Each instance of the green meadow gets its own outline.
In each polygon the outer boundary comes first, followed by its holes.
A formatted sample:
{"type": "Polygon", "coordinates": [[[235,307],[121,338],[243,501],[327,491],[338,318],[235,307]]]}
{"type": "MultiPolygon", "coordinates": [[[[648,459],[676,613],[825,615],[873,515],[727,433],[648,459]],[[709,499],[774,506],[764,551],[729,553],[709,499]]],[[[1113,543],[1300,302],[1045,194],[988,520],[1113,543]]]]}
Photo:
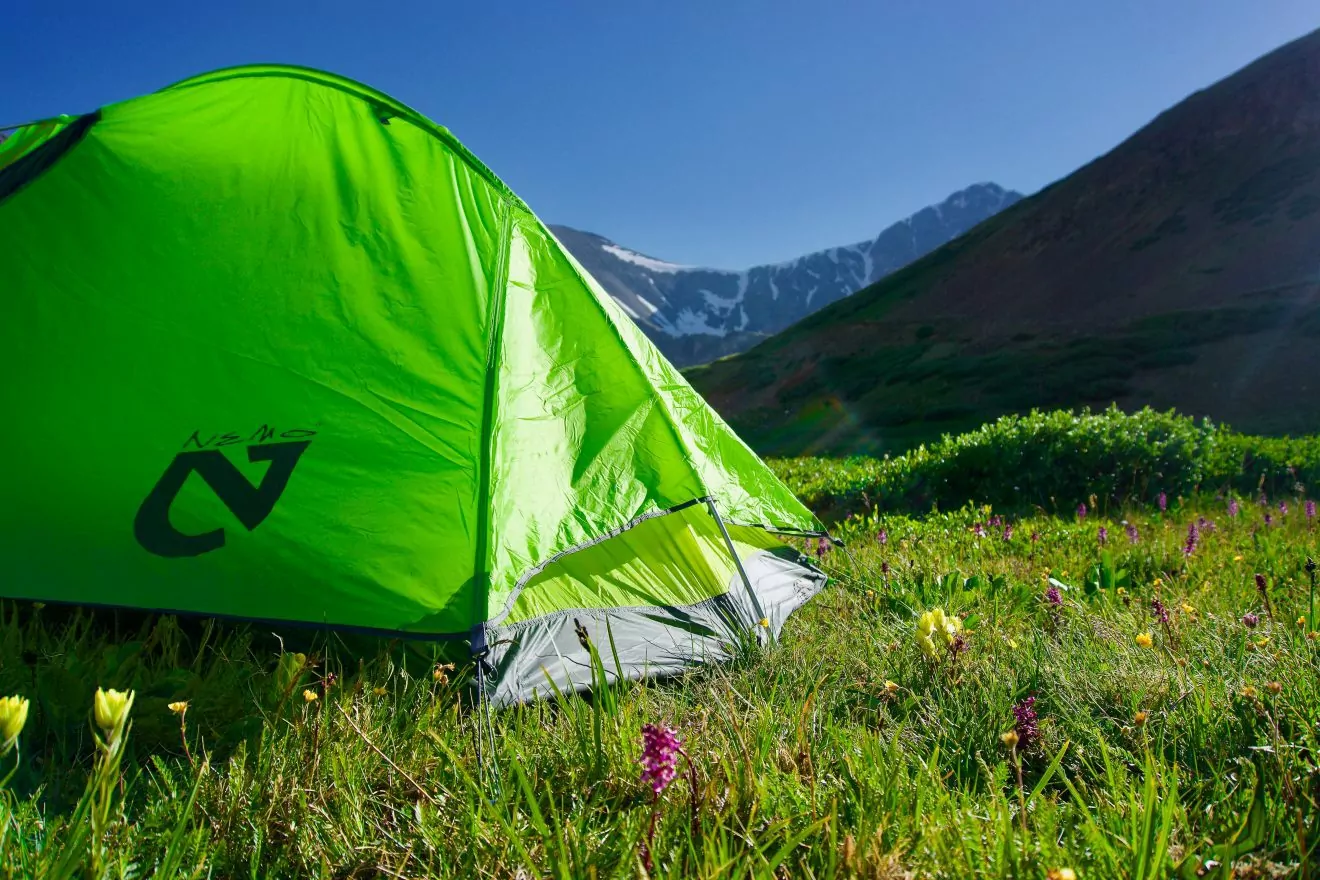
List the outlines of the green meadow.
{"type": "MultiPolygon", "coordinates": [[[[1109,412],[1009,418],[890,459],[782,459],[771,464],[827,521],[840,544],[798,543],[832,578],[825,591],[791,618],[777,644],[737,646],[737,661],[663,681],[611,683],[602,675],[594,691],[488,713],[471,704],[462,658],[431,658],[405,643],[355,640],[329,633],[269,632],[257,626],[3,603],[0,690],[0,731],[9,739],[0,762],[0,873],[7,877],[421,878],[792,877],[1104,878],[1315,877],[1320,859],[1320,672],[1316,590],[1320,440],[1253,438],[1170,414],[1109,412]],[[662,786],[643,781],[643,726],[669,728],[680,744],[662,786]]],[[[610,645],[596,645],[601,670],[610,667],[610,645]]]]}

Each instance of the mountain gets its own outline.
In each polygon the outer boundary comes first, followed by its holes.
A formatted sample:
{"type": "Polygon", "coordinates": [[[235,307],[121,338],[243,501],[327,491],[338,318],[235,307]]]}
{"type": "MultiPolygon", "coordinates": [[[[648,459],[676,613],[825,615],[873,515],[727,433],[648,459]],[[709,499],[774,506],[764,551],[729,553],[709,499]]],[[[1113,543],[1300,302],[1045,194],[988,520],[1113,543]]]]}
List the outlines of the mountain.
{"type": "Polygon", "coordinates": [[[670,360],[681,366],[699,363],[745,349],[807,315],[883,277],[963,233],[990,216],[1021,199],[1021,195],[989,182],[972,186],[885,229],[876,239],[812,253],[787,262],[758,266],[739,272],[683,266],[649,257],[594,234],[562,226],[551,226],[552,231],[577,259],[643,328],[670,360]]]}
{"type": "Polygon", "coordinates": [[[765,453],[890,451],[1030,407],[1102,405],[1173,407],[1259,433],[1314,432],[1320,419],[1320,37],[1320,30],[1279,49],[1166,111],[1115,149],[899,272],[815,314],[742,355],[689,371],[692,382],[754,447],[765,453]]]}

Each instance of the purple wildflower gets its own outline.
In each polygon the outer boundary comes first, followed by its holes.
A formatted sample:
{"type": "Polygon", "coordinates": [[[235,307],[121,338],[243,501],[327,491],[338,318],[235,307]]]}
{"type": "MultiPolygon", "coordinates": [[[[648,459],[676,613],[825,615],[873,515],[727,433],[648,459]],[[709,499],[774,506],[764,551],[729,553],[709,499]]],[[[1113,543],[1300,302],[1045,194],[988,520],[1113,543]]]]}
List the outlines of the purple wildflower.
{"type": "Polygon", "coordinates": [[[1041,537],[1039,533],[1035,531],[1033,531],[1030,536],[1030,540],[1032,543],[1036,543],[1040,541],[1041,537]]]}
{"type": "Polygon", "coordinates": [[[1035,697],[1031,696],[1014,706],[1012,710],[1015,720],[1015,731],[1018,737],[1017,750],[1025,751],[1038,741],[1040,734],[1037,715],[1034,709],[1035,697]]]}
{"type": "Polygon", "coordinates": [[[1087,505],[1083,502],[1078,505],[1077,511],[1077,515],[1079,519],[1085,519],[1087,515],[1087,505]]]}
{"type": "Polygon", "coordinates": [[[1169,612],[1162,602],[1158,597],[1151,598],[1151,606],[1152,614],[1156,620],[1164,626],[1168,626],[1170,619],[1169,612]]]}
{"type": "Polygon", "coordinates": [[[973,533],[978,538],[983,538],[986,534],[984,527],[979,521],[973,527],[973,533]]]}
{"type": "Polygon", "coordinates": [[[816,555],[818,559],[822,559],[825,554],[829,551],[830,545],[827,539],[822,535],[818,540],[816,548],[816,555]]]}
{"type": "Polygon", "coordinates": [[[674,729],[650,724],[642,726],[643,754],[641,761],[643,768],[641,778],[642,782],[650,785],[655,795],[660,795],[676,776],[677,759],[682,747],[682,743],[674,729]]]}
{"type": "Polygon", "coordinates": [[[1258,573],[1254,577],[1257,590],[1264,598],[1267,594],[1267,581],[1265,575],[1258,573]]]}
{"type": "Polygon", "coordinates": [[[1006,542],[1011,541],[1013,534],[1013,526],[1010,524],[1006,524],[1003,528],[1003,540],[1006,542]]]}
{"type": "Polygon", "coordinates": [[[1286,517],[1289,512],[1289,508],[1287,502],[1283,500],[1281,500],[1278,505],[1278,507],[1281,516],[1286,517]]]}
{"type": "Polygon", "coordinates": [[[1267,511],[1264,515],[1264,524],[1268,527],[1273,526],[1273,518],[1271,514],[1267,511]]]}
{"type": "Polygon", "coordinates": [[[998,527],[1002,525],[1002,520],[999,515],[995,515],[989,518],[987,525],[991,527],[998,527]]]}
{"type": "Polygon", "coordinates": [[[1045,593],[1045,599],[1052,605],[1060,606],[1063,604],[1061,594],[1058,588],[1052,585],[1045,593]]]}
{"type": "Polygon", "coordinates": [[[882,561],[881,566],[881,572],[883,576],[887,577],[890,573],[890,564],[886,561],[882,561]]]}
{"type": "Polygon", "coordinates": [[[1259,623],[1259,619],[1258,615],[1252,612],[1247,612],[1242,618],[1242,622],[1247,628],[1252,629],[1256,628],[1259,623]]]}
{"type": "Polygon", "coordinates": [[[1308,520],[1314,519],[1316,515],[1316,504],[1314,500],[1307,500],[1305,503],[1305,515],[1308,520]]]}
{"type": "Polygon", "coordinates": [[[1108,536],[1108,529],[1104,526],[1100,526],[1097,534],[1099,546],[1104,546],[1107,544],[1108,536]]]}
{"type": "Polygon", "coordinates": [[[1191,523],[1189,527],[1187,536],[1183,551],[1185,557],[1189,557],[1193,555],[1198,546],[1200,535],[1195,523],[1191,523]]]}
{"type": "Polygon", "coordinates": [[[882,546],[887,544],[889,539],[886,529],[881,529],[877,534],[877,539],[878,543],[882,546]]]}
{"type": "Polygon", "coordinates": [[[1268,506],[1268,499],[1266,493],[1263,491],[1259,494],[1258,503],[1262,506],[1268,506]]]}
{"type": "Polygon", "coordinates": [[[1227,511],[1230,518],[1236,518],[1239,512],[1239,504],[1236,498],[1230,498],[1228,505],[1227,511]]]}
{"type": "Polygon", "coordinates": [[[1162,512],[1166,512],[1168,501],[1166,493],[1160,492],[1157,496],[1157,501],[1158,509],[1162,512]]]}
{"type": "Polygon", "coordinates": [[[1133,524],[1129,523],[1126,527],[1126,534],[1131,544],[1135,545],[1139,543],[1139,533],[1137,527],[1133,524]]]}
{"type": "Polygon", "coordinates": [[[1204,517],[1200,517],[1198,520],[1198,527],[1202,533],[1213,533],[1217,531],[1217,527],[1213,521],[1209,520],[1204,517]]]}

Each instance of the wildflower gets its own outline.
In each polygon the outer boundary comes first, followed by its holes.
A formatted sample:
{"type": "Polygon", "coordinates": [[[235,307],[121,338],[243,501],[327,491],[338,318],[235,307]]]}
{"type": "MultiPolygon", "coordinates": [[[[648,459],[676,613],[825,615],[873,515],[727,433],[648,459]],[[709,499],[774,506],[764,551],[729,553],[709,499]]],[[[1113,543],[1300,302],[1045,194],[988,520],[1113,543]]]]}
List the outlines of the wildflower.
{"type": "Polygon", "coordinates": [[[1030,536],[1030,541],[1035,544],[1041,540],[1041,536],[1037,531],[1033,531],[1030,536]]]}
{"type": "Polygon", "coordinates": [[[1045,592],[1045,599],[1052,605],[1060,606],[1063,604],[1060,592],[1057,587],[1052,586],[1045,592]]]}
{"type": "Polygon", "coordinates": [[[1136,726],[1140,727],[1144,726],[1148,718],[1148,713],[1145,711],[1137,711],[1134,715],[1133,721],[1136,726]]]}
{"type": "Polygon", "coordinates": [[[1014,731],[1023,750],[1029,749],[1039,738],[1038,718],[1034,709],[1035,697],[1030,696],[1013,707],[1012,711],[1015,718],[1015,727],[1014,731]]]}
{"type": "Polygon", "coordinates": [[[446,685],[449,681],[449,672],[453,671],[455,667],[453,663],[438,664],[433,670],[432,674],[434,682],[441,685],[446,685]]]}
{"type": "Polygon", "coordinates": [[[1270,513],[1266,512],[1264,515],[1264,523],[1266,527],[1270,527],[1273,523],[1273,519],[1270,513]]]}
{"type": "Polygon", "coordinates": [[[1228,503],[1227,512],[1230,518],[1237,518],[1240,509],[1239,504],[1236,498],[1230,498],[1228,503]]]}
{"type": "Polygon", "coordinates": [[[1142,648],[1150,648],[1153,644],[1153,638],[1150,632],[1144,632],[1139,634],[1135,637],[1135,641],[1138,646],[1142,648]]]}
{"type": "Polygon", "coordinates": [[[1303,628],[1306,626],[1307,622],[1304,616],[1299,616],[1296,622],[1299,628],[1303,628]]]}
{"type": "Polygon", "coordinates": [[[1258,497],[1258,504],[1263,507],[1268,505],[1268,501],[1266,493],[1263,490],[1258,497]]]}
{"type": "Polygon", "coordinates": [[[987,525],[991,527],[998,527],[1002,525],[1003,521],[999,515],[994,515],[987,520],[987,525]]]}
{"type": "Polygon", "coordinates": [[[1215,532],[1217,529],[1214,522],[1202,516],[1198,520],[1198,527],[1202,532],[1211,533],[1215,532]]]}
{"type": "Polygon", "coordinates": [[[173,713],[177,715],[183,715],[187,710],[189,706],[189,701],[176,701],[168,704],[167,708],[173,713]]]}
{"type": "Polygon", "coordinates": [[[763,617],[758,621],[758,625],[764,628],[769,628],[770,622],[767,618],[763,617]]]}
{"type": "Polygon", "coordinates": [[[900,688],[898,684],[890,680],[886,680],[884,683],[884,687],[887,693],[892,694],[897,692],[900,688]]]}
{"type": "Polygon", "coordinates": [[[816,555],[818,560],[823,558],[830,548],[829,544],[826,537],[822,536],[817,540],[816,555]]]}
{"type": "Polygon", "coordinates": [[[1254,577],[1256,587],[1258,592],[1264,597],[1267,591],[1267,583],[1266,578],[1262,573],[1257,573],[1254,577]]]}
{"type": "Polygon", "coordinates": [[[1267,646],[1270,640],[1269,637],[1261,637],[1255,640],[1255,647],[1258,649],[1262,649],[1267,646]]]}
{"type": "Polygon", "coordinates": [[[1314,500],[1308,500],[1305,503],[1305,515],[1308,520],[1314,519],[1316,515],[1316,504],[1314,500]]]}
{"type": "Polygon", "coordinates": [[[18,696],[8,696],[0,699],[0,753],[6,752],[13,747],[26,723],[29,709],[29,700],[18,696]]]}
{"type": "Polygon", "coordinates": [[[1244,557],[1242,555],[1238,554],[1233,557],[1233,561],[1235,562],[1239,562],[1243,561],[1244,557]]]}
{"type": "Polygon", "coordinates": [[[1001,740],[1008,749],[1012,750],[1017,746],[1019,741],[1019,737],[1015,730],[1011,730],[1000,735],[1001,740]]]}
{"type": "Polygon", "coordinates": [[[1100,526],[1098,530],[1098,542],[1100,546],[1105,546],[1108,539],[1108,529],[1104,526],[1100,526]]]}
{"type": "Polygon", "coordinates": [[[1170,621],[1169,613],[1167,609],[1158,597],[1153,597],[1151,601],[1152,614],[1158,622],[1167,627],[1170,621]]]}
{"type": "Polygon", "coordinates": [[[1007,542],[1011,541],[1013,536],[1013,526],[1010,524],[1006,524],[1003,528],[1002,536],[1004,541],[1007,542]]]}
{"type": "Polygon", "coordinates": [[[1257,695],[1256,689],[1250,685],[1245,685],[1241,690],[1241,695],[1246,698],[1251,699],[1255,698],[1257,695]]]}
{"type": "Polygon", "coordinates": [[[135,696],[133,691],[122,692],[115,690],[106,690],[98,688],[94,696],[94,720],[110,739],[116,739],[125,724],[135,696]]]}
{"type": "Polygon", "coordinates": [[[1197,609],[1193,606],[1188,603],[1182,603],[1180,607],[1183,613],[1189,615],[1194,615],[1197,613],[1197,609]]]}
{"type": "Polygon", "coordinates": [[[1278,504],[1278,508],[1281,516],[1286,517],[1289,512],[1289,508],[1287,502],[1282,499],[1278,504]]]}
{"type": "Polygon", "coordinates": [[[1162,513],[1167,511],[1167,507],[1168,501],[1166,493],[1160,492],[1157,496],[1157,504],[1159,509],[1162,513]]]}
{"type": "Polygon", "coordinates": [[[1066,867],[1051,868],[1047,873],[1046,880],[1076,880],[1077,876],[1073,869],[1066,867]]]}
{"type": "Polygon", "coordinates": [[[1153,587],[1158,590],[1163,584],[1162,578],[1157,577],[1153,582],[1153,587]]]}
{"type": "Polygon", "coordinates": [[[980,522],[977,522],[972,529],[974,535],[978,538],[984,538],[986,534],[984,527],[980,522]]]}
{"type": "Polygon", "coordinates": [[[373,689],[373,695],[380,697],[387,695],[387,689],[383,686],[378,686],[373,689]]]}
{"type": "Polygon", "coordinates": [[[881,572],[883,576],[887,577],[890,573],[890,564],[886,561],[882,561],[881,566],[881,572]]]}
{"type": "Polygon", "coordinates": [[[881,529],[877,534],[877,542],[883,546],[887,544],[889,539],[886,529],[881,529]]]}
{"type": "Polygon", "coordinates": [[[1241,619],[1242,623],[1249,629],[1254,629],[1259,623],[1259,619],[1258,615],[1252,612],[1247,612],[1241,619]]]}
{"type": "Polygon", "coordinates": [[[1282,684],[1277,681],[1272,681],[1265,685],[1266,689],[1273,695],[1278,695],[1282,689],[1282,684]]]}
{"type": "Polygon", "coordinates": [[[922,614],[917,622],[916,639],[918,646],[927,657],[933,660],[938,657],[937,639],[942,642],[946,649],[954,647],[956,643],[960,622],[957,617],[947,616],[941,608],[936,608],[922,614]]]}
{"type": "Polygon", "coordinates": [[[1139,543],[1139,533],[1137,527],[1133,524],[1129,523],[1126,527],[1126,534],[1128,539],[1131,544],[1135,545],[1139,543]]]}
{"type": "Polygon", "coordinates": [[[1083,502],[1078,505],[1077,511],[1077,515],[1079,519],[1084,520],[1087,515],[1087,505],[1083,502]]]}
{"type": "Polygon", "coordinates": [[[1190,557],[1196,550],[1199,540],[1199,530],[1194,522],[1189,527],[1187,536],[1183,551],[1185,557],[1190,557]]]}
{"type": "Polygon", "coordinates": [[[651,786],[653,793],[658,797],[676,776],[677,759],[682,747],[682,743],[675,730],[669,727],[647,724],[642,727],[643,748],[641,781],[651,786]]]}
{"type": "Polygon", "coordinates": [[[310,703],[315,701],[319,698],[316,692],[310,689],[303,689],[302,695],[305,702],[310,703]]]}

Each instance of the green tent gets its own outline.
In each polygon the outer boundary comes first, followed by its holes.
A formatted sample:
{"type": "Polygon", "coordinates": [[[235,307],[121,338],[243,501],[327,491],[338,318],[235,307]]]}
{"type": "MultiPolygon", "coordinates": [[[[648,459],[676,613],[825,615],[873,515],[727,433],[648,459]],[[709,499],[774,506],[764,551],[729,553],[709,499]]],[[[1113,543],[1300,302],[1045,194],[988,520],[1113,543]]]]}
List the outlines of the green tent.
{"type": "Polygon", "coordinates": [[[22,126],[0,145],[0,361],[5,429],[0,594],[10,597],[355,628],[360,631],[468,641],[493,669],[485,694],[499,704],[590,681],[584,634],[601,646],[612,675],[664,674],[724,656],[747,631],[773,639],[787,615],[821,589],[825,577],[782,537],[820,533],[820,524],[718,417],[521,201],[447,131],[382,93],[333,75],[296,67],[250,66],[214,72],[92,113],[22,126]]]}

